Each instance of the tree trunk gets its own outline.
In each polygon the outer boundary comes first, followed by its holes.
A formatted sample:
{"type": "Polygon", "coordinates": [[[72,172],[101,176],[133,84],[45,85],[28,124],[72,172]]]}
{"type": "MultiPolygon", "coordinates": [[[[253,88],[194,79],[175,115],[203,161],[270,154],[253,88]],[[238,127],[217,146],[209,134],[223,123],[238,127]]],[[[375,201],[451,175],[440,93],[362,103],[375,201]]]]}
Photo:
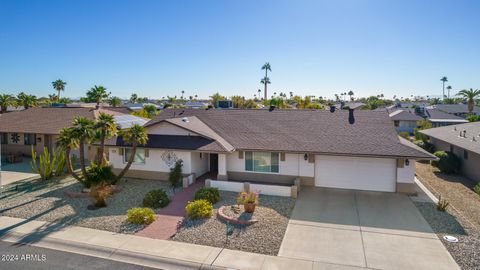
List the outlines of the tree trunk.
{"type": "Polygon", "coordinates": [[[443,81],[443,92],[442,99],[446,98],[445,97],[445,81],[443,81]]]}
{"type": "Polygon", "coordinates": [[[116,184],[116,182],[120,180],[124,176],[131,166],[134,160],[137,148],[137,144],[135,143],[133,143],[132,147],[132,151],[131,156],[130,156],[127,164],[117,177],[114,183],[112,184],[116,184]]]}
{"type": "Polygon", "coordinates": [[[83,176],[84,177],[88,176],[87,175],[87,174],[85,166],[85,162],[84,157],[85,157],[84,146],[84,140],[80,141],[79,151],[80,155],[80,165],[83,176]]]}
{"type": "Polygon", "coordinates": [[[102,164],[106,163],[106,158],[104,153],[105,149],[105,130],[102,130],[101,135],[100,143],[100,147],[98,149],[97,156],[96,160],[97,164],[102,164]]]}
{"type": "Polygon", "coordinates": [[[474,101],[473,99],[469,99],[468,102],[468,110],[470,114],[472,114],[474,107],[474,101]]]}
{"type": "Polygon", "coordinates": [[[58,91],[57,100],[57,102],[60,102],[60,90],[56,90],[58,91]]]}
{"type": "Polygon", "coordinates": [[[74,172],[70,157],[71,148],[67,148],[65,151],[65,155],[67,168],[68,172],[78,181],[82,183],[83,183],[83,179],[82,179],[74,172]]]}
{"type": "Polygon", "coordinates": [[[267,84],[265,81],[264,86],[265,84],[264,89],[264,100],[267,100],[267,84]]]}

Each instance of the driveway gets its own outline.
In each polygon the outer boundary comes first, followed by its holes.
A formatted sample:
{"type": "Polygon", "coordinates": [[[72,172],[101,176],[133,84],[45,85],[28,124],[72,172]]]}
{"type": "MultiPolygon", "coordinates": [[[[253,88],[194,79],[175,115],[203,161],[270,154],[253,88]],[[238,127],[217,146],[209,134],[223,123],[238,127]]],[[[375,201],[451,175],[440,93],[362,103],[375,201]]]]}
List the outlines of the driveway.
{"type": "Polygon", "coordinates": [[[309,187],[303,189],[299,195],[288,226],[278,255],[285,257],[311,260],[332,264],[332,268],[350,269],[363,268],[388,269],[459,269],[456,263],[411,201],[408,196],[402,194],[358,191],[309,187]]]}

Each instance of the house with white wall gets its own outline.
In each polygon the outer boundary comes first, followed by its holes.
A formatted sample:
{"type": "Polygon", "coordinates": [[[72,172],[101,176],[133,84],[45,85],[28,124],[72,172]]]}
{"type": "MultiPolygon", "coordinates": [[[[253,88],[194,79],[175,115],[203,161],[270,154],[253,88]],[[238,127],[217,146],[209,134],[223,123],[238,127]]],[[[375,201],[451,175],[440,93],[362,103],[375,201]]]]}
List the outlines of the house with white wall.
{"type": "MultiPolygon", "coordinates": [[[[331,111],[306,110],[211,110],[167,109],[145,125],[149,139],[147,144],[139,147],[133,164],[126,176],[152,179],[167,180],[170,169],[177,159],[183,160],[183,174],[194,174],[196,178],[208,172],[215,179],[233,181],[265,183],[283,185],[291,185],[296,179],[300,179],[302,185],[337,188],[394,192],[414,192],[415,161],[432,159],[436,157],[405,140],[399,138],[387,113],[383,112],[344,110],[331,111]]],[[[132,147],[124,142],[120,136],[107,141],[110,162],[117,171],[125,167],[132,147]]]]}

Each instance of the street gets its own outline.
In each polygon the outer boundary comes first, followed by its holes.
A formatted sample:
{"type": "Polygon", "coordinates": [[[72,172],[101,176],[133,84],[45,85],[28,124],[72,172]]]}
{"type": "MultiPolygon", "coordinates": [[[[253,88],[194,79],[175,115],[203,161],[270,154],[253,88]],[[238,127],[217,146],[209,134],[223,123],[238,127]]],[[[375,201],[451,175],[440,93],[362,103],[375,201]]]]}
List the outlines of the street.
{"type": "Polygon", "coordinates": [[[142,270],[155,269],[147,267],[125,263],[94,257],[37,247],[22,245],[18,245],[8,242],[0,241],[0,269],[16,270],[33,269],[72,269],[79,270],[83,269],[87,270],[92,269],[142,270]]]}

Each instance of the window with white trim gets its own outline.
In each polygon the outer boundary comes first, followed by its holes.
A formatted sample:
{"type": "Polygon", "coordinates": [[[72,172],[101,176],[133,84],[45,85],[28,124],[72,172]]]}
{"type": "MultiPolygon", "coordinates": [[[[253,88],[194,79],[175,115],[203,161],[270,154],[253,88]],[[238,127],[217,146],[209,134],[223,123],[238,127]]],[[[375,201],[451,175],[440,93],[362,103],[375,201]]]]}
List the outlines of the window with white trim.
{"type": "Polygon", "coordinates": [[[279,153],[273,152],[251,152],[247,151],[245,154],[245,171],[261,172],[265,172],[278,173],[279,171],[279,153]]]}
{"type": "MultiPolygon", "coordinates": [[[[132,164],[145,164],[145,149],[141,148],[137,148],[135,155],[134,160],[132,164]]],[[[124,163],[128,163],[129,160],[132,152],[133,152],[132,149],[129,148],[125,148],[123,158],[124,156],[124,163]]]]}

